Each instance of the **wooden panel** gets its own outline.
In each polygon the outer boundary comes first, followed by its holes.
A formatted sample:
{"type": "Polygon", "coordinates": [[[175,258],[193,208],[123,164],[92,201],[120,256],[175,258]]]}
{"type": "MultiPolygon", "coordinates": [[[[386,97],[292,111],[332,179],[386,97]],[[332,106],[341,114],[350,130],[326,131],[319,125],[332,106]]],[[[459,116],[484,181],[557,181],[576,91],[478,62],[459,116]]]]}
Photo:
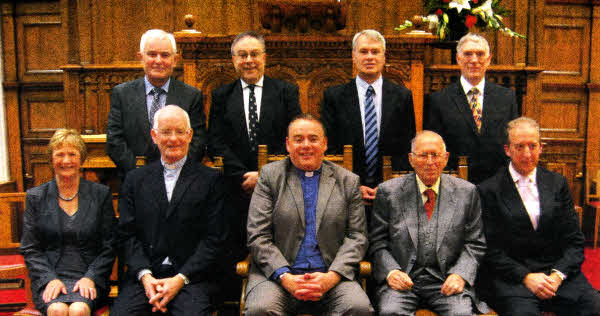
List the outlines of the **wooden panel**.
{"type": "Polygon", "coordinates": [[[50,86],[43,90],[28,88],[22,91],[21,101],[22,133],[23,137],[31,137],[35,138],[42,137],[50,137],[56,129],[60,128],[67,127],[66,113],[64,101],[62,93],[62,86],[54,87],[50,86]]]}

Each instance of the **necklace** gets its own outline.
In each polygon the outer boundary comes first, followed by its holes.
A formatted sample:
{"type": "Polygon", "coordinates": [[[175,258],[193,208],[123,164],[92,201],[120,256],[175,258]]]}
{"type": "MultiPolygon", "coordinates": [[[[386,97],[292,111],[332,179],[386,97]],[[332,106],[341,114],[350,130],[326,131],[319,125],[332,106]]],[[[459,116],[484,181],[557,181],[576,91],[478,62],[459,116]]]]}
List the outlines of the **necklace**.
{"type": "Polygon", "coordinates": [[[65,197],[59,192],[58,194],[60,199],[66,201],[70,201],[74,200],[77,196],[78,194],[78,190],[73,196],[69,197],[65,197]]]}

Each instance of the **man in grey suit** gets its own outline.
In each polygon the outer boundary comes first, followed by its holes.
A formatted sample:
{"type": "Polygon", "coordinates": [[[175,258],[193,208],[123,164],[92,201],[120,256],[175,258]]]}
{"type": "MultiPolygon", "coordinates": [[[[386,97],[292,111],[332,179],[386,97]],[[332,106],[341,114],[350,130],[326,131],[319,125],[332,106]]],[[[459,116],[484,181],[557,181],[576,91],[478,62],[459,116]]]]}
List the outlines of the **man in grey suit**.
{"type": "Polygon", "coordinates": [[[434,132],[422,131],[412,140],[409,161],[416,172],[380,184],[374,204],[370,230],[371,251],[374,267],[374,276],[377,283],[378,310],[380,315],[414,315],[418,306],[424,305],[442,315],[474,315],[474,307],[483,312],[487,311],[487,305],[478,302],[473,289],[478,267],[486,248],[482,222],[479,196],[475,186],[463,180],[442,173],[449,156],[442,138],[434,132]]]}
{"type": "Polygon", "coordinates": [[[193,135],[189,150],[189,156],[195,160],[201,159],[207,142],[204,110],[201,91],[171,77],[179,57],[176,50],[176,44],[173,35],[162,30],[154,29],[146,32],[142,35],[140,43],[140,50],[137,55],[143,65],[145,77],[120,84],[113,88],[111,96],[111,107],[108,118],[106,151],[118,168],[121,177],[136,167],[136,156],[145,156],[148,163],[160,159],[160,154],[158,148],[152,141],[150,134],[153,117],[157,110],[169,104],[176,104],[187,112],[190,118],[193,135]]]}
{"type": "Polygon", "coordinates": [[[260,176],[251,201],[248,220],[248,243],[252,257],[247,290],[245,315],[288,315],[306,311],[317,314],[348,315],[370,315],[372,310],[368,298],[356,280],[359,261],[363,258],[368,246],[366,235],[366,222],[360,189],[359,177],[343,168],[323,159],[328,144],[322,123],[307,113],[299,116],[290,123],[286,144],[290,157],[267,165],[261,169],[260,176]]]}

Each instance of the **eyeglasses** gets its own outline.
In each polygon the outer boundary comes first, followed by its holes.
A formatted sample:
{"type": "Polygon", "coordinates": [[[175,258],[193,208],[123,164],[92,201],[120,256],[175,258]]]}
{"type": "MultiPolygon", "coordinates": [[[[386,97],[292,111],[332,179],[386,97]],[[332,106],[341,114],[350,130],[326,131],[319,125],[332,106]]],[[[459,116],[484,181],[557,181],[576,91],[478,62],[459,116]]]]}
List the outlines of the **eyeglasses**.
{"type": "Polygon", "coordinates": [[[188,134],[190,130],[187,130],[178,129],[174,130],[158,130],[157,132],[161,137],[165,137],[166,138],[171,136],[174,135],[178,137],[180,137],[184,136],[188,134]]]}
{"type": "Polygon", "coordinates": [[[429,158],[430,158],[434,161],[438,161],[444,158],[445,157],[445,153],[414,153],[413,151],[412,155],[414,155],[417,159],[425,161],[426,160],[429,158]]]}
{"type": "Polygon", "coordinates": [[[253,51],[249,52],[243,51],[239,51],[234,55],[244,60],[247,59],[249,55],[251,59],[255,59],[262,55],[265,52],[259,51],[253,51]]]}

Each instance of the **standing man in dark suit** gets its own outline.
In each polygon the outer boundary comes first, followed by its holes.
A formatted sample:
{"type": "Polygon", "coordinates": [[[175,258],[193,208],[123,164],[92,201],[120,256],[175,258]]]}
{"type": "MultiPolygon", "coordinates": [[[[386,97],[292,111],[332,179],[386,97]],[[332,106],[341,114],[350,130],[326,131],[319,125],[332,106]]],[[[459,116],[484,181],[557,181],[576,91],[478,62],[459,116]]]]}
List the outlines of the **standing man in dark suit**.
{"type": "Polygon", "coordinates": [[[189,148],[193,135],[188,114],[180,107],[169,105],[157,111],[151,135],[161,154],[160,160],[130,172],[122,185],[119,202],[119,243],[123,249],[123,257],[119,258],[127,266],[126,275],[120,286],[119,295],[111,311],[111,315],[147,315],[152,311],[169,312],[173,315],[209,315],[211,310],[211,297],[215,290],[219,276],[215,273],[218,258],[222,255],[223,241],[227,235],[224,212],[225,189],[223,179],[219,172],[204,166],[188,156],[189,148]]]}
{"type": "Polygon", "coordinates": [[[469,175],[469,181],[476,184],[490,177],[501,167],[506,165],[507,161],[502,148],[504,137],[504,129],[508,121],[518,117],[518,107],[514,91],[485,80],[485,73],[491,61],[488,42],[485,38],[478,34],[468,33],[458,42],[456,58],[461,70],[461,77],[459,82],[453,83],[441,91],[433,93],[425,99],[424,120],[424,129],[432,130],[441,135],[446,142],[451,155],[449,164],[452,169],[456,168],[458,156],[468,155],[469,175]]]}
{"type": "Polygon", "coordinates": [[[420,305],[424,305],[441,315],[473,315],[476,309],[486,313],[487,306],[479,302],[474,292],[474,285],[479,265],[486,250],[479,196],[475,186],[469,182],[442,173],[449,156],[442,138],[434,132],[424,131],[417,134],[412,142],[409,160],[416,172],[382,183],[379,187],[374,205],[370,229],[370,237],[375,279],[378,285],[377,291],[379,315],[413,315],[420,305]]]}
{"type": "Polygon", "coordinates": [[[508,143],[503,147],[511,161],[509,166],[501,169],[496,175],[480,184],[479,189],[482,200],[483,216],[489,248],[485,263],[495,299],[489,301],[500,315],[540,315],[543,309],[553,311],[560,315],[600,315],[600,295],[591,286],[581,271],[581,265],[584,260],[584,238],[579,226],[572,199],[566,179],[560,175],[537,166],[542,149],[538,124],[532,119],[521,117],[508,123],[508,143]]]}
{"type": "Polygon", "coordinates": [[[152,29],[142,35],[140,43],[140,50],[137,55],[143,65],[145,77],[120,84],[113,88],[111,96],[111,107],[108,118],[106,151],[118,168],[122,177],[130,170],[136,168],[136,156],[145,156],[148,163],[159,159],[160,155],[156,146],[150,138],[150,130],[153,124],[153,116],[156,111],[168,104],[176,104],[186,111],[190,117],[193,136],[190,147],[190,159],[201,160],[207,141],[205,127],[205,118],[201,91],[171,77],[179,57],[176,50],[176,43],[173,35],[162,30],[152,29]]]}
{"type": "Polygon", "coordinates": [[[264,38],[256,32],[248,31],[240,34],[235,38],[231,46],[232,62],[240,79],[216,89],[212,93],[212,97],[209,123],[210,147],[211,155],[222,156],[224,160],[224,170],[237,214],[232,221],[234,247],[244,247],[233,257],[245,257],[247,253],[245,246],[246,220],[251,195],[258,180],[258,170],[257,153],[259,144],[266,144],[270,154],[285,154],[285,141],[287,125],[294,117],[302,112],[298,100],[298,87],[284,81],[264,76],[266,57],[264,38]]]}
{"type": "Polygon", "coordinates": [[[364,30],[354,35],[352,46],[352,54],[354,66],[357,70],[357,77],[347,83],[327,89],[324,93],[321,115],[329,141],[331,153],[341,153],[344,145],[349,144],[353,146],[353,171],[360,176],[363,199],[370,204],[375,197],[376,187],[382,180],[382,156],[392,156],[392,165],[395,170],[409,170],[408,158],[410,140],[415,136],[415,118],[411,91],[404,87],[396,85],[381,76],[385,62],[385,40],[381,34],[374,30],[364,30]]]}
{"type": "Polygon", "coordinates": [[[289,158],[266,165],[261,171],[260,178],[253,195],[248,218],[248,242],[252,256],[248,283],[245,315],[294,315],[308,311],[316,315],[371,315],[369,299],[356,280],[359,261],[363,258],[368,246],[366,235],[366,220],[357,176],[351,172],[323,159],[327,144],[323,126],[318,120],[305,113],[290,124],[286,142],[289,158]]]}

